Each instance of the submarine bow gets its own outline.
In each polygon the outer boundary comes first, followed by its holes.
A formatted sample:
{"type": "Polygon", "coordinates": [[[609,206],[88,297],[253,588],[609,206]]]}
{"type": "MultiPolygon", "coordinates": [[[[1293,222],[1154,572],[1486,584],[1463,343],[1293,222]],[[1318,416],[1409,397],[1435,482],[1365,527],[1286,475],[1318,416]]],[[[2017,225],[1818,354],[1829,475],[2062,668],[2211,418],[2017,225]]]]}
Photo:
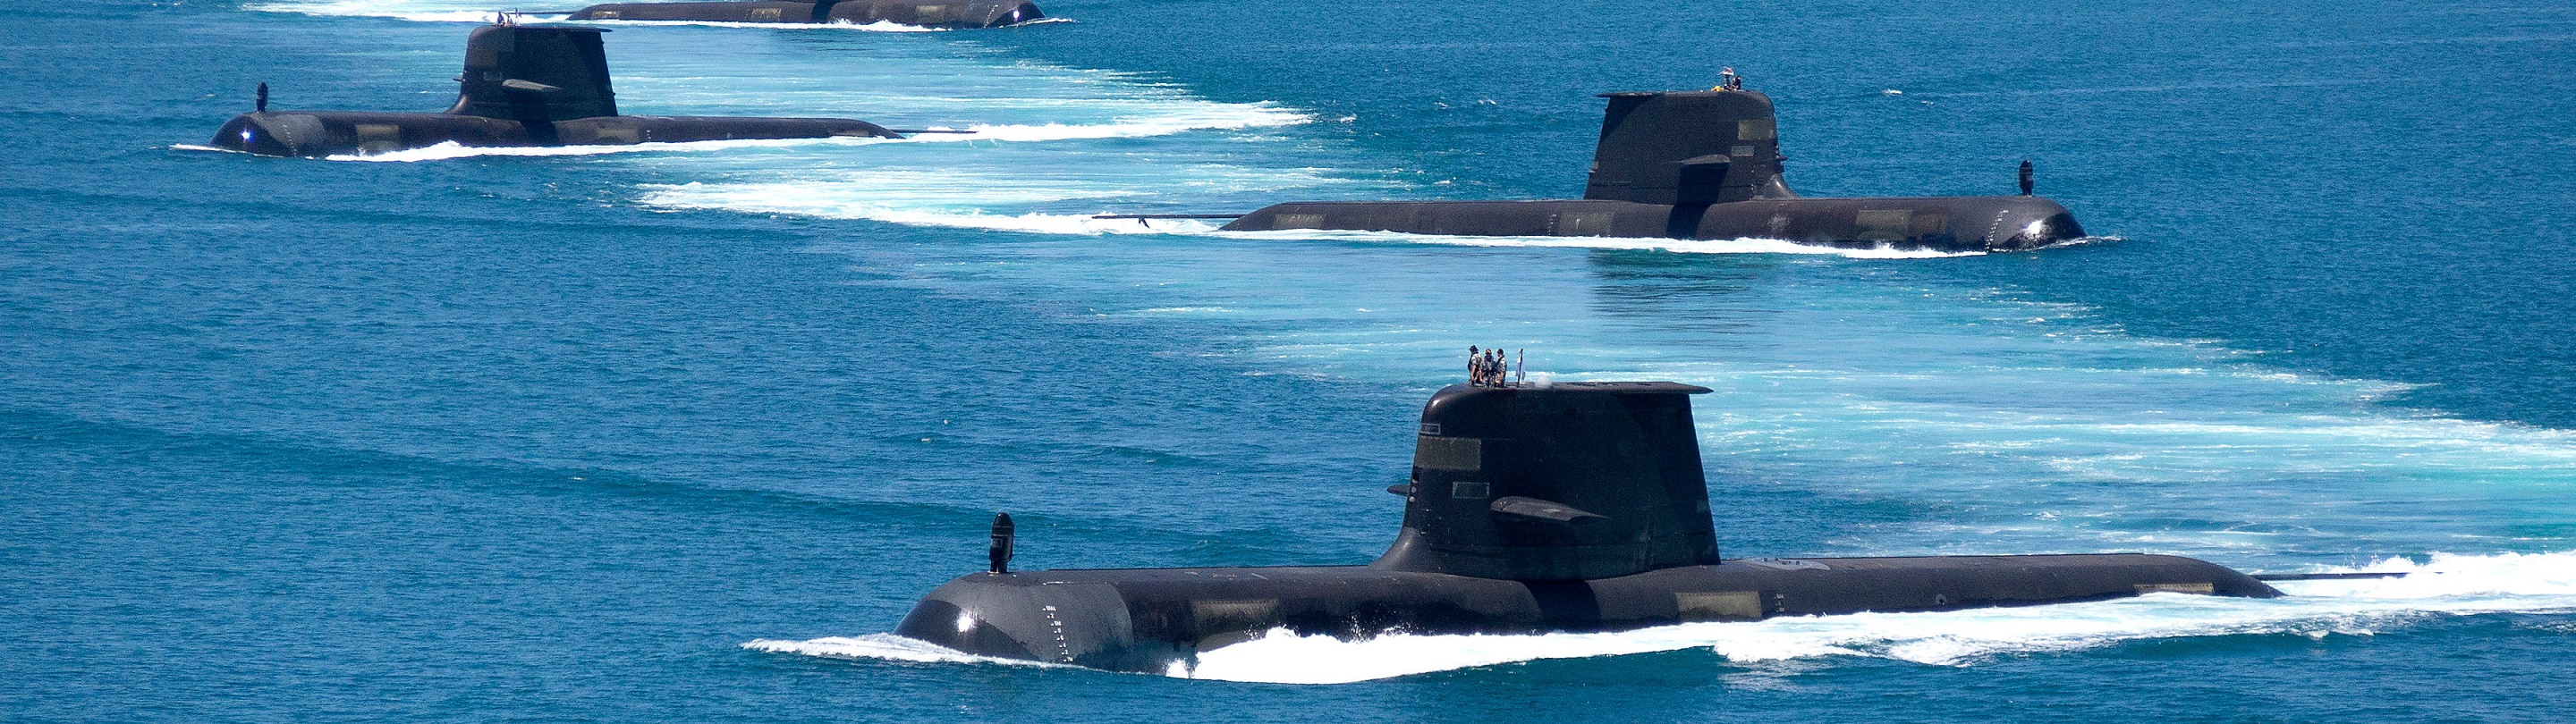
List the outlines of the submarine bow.
{"type": "Polygon", "coordinates": [[[444,113],[268,111],[265,107],[231,119],[215,133],[211,146],[266,156],[317,156],[378,153],[450,143],[471,147],[634,144],[647,142],[848,137],[901,138],[899,134],[867,121],[830,118],[756,118],[620,116],[600,36],[605,30],[594,28],[497,24],[478,27],[469,34],[457,101],[444,113]]]}
{"type": "Polygon", "coordinates": [[[1388,488],[1405,499],[1404,523],[1387,553],[1365,566],[1008,571],[1012,532],[1007,517],[997,520],[991,570],[954,579],[923,598],[897,627],[896,634],[972,654],[1139,672],[1186,673],[1200,653],[1278,631],[1359,639],[1388,634],[1516,634],[1622,630],[1702,621],[1757,621],[1770,617],[2032,605],[2169,593],[2270,597],[2279,592],[2240,572],[2191,558],[2140,554],[1775,559],[1721,559],[1688,399],[1707,389],[1668,382],[1588,382],[1545,385],[1455,385],[1437,392],[1423,409],[1410,481],[1388,488]]]}
{"type": "Polygon", "coordinates": [[[1308,229],[1400,232],[1437,235],[1617,237],[1699,239],[1769,238],[1816,245],[1957,251],[2000,251],[2032,249],[2085,236],[2082,228],[2061,204],[2035,196],[1849,198],[1802,198],[1786,185],[1773,102],[1763,93],[1737,90],[1610,93],[1583,197],[1575,200],[1388,202],[1296,202],[1273,205],[1236,219],[1222,228],[1233,231],[1308,229]]]}

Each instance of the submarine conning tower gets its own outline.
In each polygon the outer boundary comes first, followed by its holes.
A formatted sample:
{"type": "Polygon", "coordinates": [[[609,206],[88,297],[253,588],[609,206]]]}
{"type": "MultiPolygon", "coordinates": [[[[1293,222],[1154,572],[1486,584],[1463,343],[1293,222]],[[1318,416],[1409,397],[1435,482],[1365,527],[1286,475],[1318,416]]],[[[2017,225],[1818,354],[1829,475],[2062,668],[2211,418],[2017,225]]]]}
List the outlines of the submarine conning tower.
{"type": "Polygon", "coordinates": [[[1785,187],[1773,104],[1765,94],[1747,91],[1703,91],[1695,92],[1628,92],[1600,94],[1608,103],[1583,199],[1668,205],[1691,205],[1796,197],[1785,187]]]}
{"type": "Polygon", "coordinates": [[[469,35],[457,103],[446,113],[530,122],[549,122],[618,115],[601,35],[607,31],[591,27],[496,25],[480,26],[469,35]]]}
{"type": "Polygon", "coordinates": [[[1689,398],[1709,389],[1670,382],[1575,382],[1540,385],[1453,385],[1438,392],[1423,407],[1410,485],[1397,487],[1408,497],[1403,525],[1393,546],[1371,567],[1495,579],[1534,581],[1608,578],[1673,567],[1717,564],[1718,552],[1689,398]]]}

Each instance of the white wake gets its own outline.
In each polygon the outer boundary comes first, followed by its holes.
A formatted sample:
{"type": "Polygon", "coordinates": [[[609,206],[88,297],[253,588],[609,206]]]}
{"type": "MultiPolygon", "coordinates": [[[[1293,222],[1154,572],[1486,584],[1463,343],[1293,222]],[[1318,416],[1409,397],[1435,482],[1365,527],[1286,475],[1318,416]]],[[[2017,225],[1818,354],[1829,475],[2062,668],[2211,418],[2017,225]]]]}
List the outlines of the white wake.
{"type": "Polygon", "coordinates": [[[1933,665],[1969,665],[1996,655],[2090,649],[2133,640],[2228,635],[2292,634],[2318,638],[2334,635],[2368,635],[2432,615],[2513,612],[2576,611],[2576,552],[2477,556],[2434,555],[2425,565],[2400,559],[2377,562],[2362,569],[2411,572],[2407,578],[2281,583],[2285,599],[2246,599],[2174,594],[2060,605],[1923,613],[1878,613],[1772,619],[1758,622],[1690,624],[1616,633],[1521,636],[1384,636],[1356,643],[1277,631],[1263,638],[1201,654],[1192,678],[1287,683],[1343,683],[1506,663],[1706,648],[1734,663],[1840,656],[1875,657],[1933,665]]]}
{"type": "MultiPolygon", "coordinates": [[[[1384,635],[1358,642],[1275,630],[1262,638],[1201,653],[1195,669],[1175,666],[1169,676],[1268,683],[1335,684],[1548,659],[1574,659],[1706,648],[1734,664],[1837,657],[1870,657],[1944,666],[1969,666],[1998,655],[2085,650],[2136,640],[2235,635],[2366,636],[2436,616],[2508,612],[2576,612],[2576,552],[2536,554],[2432,555],[2426,563],[2391,558],[2356,568],[2325,568],[2318,571],[2404,571],[2406,578],[2278,583],[2287,598],[2246,599],[2170,594],[2097,602],[1928,613],[1878,613],[1769,619],[1761,622],[1687,624],[1613,633],[1521,635],[1384,635]]],[[[744,647],[771,652],[915,662],[1039,664],[971,655],[900,637],[881,635],[801,641],[754,640],[744,647]]]]}
{"type": "Polygon", "coordinates": [[[1926,259],[1984,255],[1983,251],[1946,251],[1930,249],[1901,249],[1885,244],[1861,248],[1834,247],[1763,238],[1692,239],[1617,237],[1522,236],[1471,236],[1362,231],[1282,230],[1234,233],[1253,238],[1308,239],[1380,243],[1484,247],[1549,248],[1655,251],[1692,254],[1792,254],[1827,255],[1861,259],[1926,259]]]}

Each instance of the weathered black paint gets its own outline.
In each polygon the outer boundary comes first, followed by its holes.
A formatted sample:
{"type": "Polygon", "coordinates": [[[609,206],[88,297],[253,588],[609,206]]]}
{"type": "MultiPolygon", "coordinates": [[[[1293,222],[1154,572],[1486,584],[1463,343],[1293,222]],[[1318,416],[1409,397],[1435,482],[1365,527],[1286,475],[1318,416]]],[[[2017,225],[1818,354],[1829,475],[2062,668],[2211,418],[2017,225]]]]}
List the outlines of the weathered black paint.
{"type": "Polygon", "coordinates": [[[226,123],[209,143],[214,146],[269,156],[316,156],[394,151],[452,142],[466,146],[602,145],[713,140],[819,138],[842,136],[900,138],[898,134],[866,121],[825,118],[748,118],[619,116],[598,29],[544,26],[490,25],[475,29],[469,37],[458,101],[445,113],[264,111],[238,116],[226,123]]]}
{"type": "Polygon", "coordinates": [[[593,5],[572,13],[569,20],[597,20],[869,24],[880,22],[943,28],[995,28],[1031,22],[1046,17],[1035,4],[1024,0],[826,0],[822,2],[729,1],[710,2],[616,3],[593,5]]]}
{"type": "Polygon", "coordinates": [[[1404,524],[1389,552],[1367,566],[1081,570],[969,574],[933,590],[898,626],[897,634],[976,654],[1157,673],[1194,665],[1196,654],[1280,629],[1355,640],[1391,632],[1431,634],[1612,631],[1696,621],[1753,621],[1770,617],[2050,604],[2168,592],[2270,598],[2279,592],[2237,571],[2189,558],[2140,554],[1720,560],[1688,397],[1706,389],[1658,381],[1445,388],[1425,405],[1410,484],[1389,488],[1407,498],[1404,524]]]}
{"type": "Polygon", "coordinates": [[[2085,235],[2071,214],[2055,202],[2032,196],[1876,198],[1800,198],[1785,185],[1772,102],[1763,94],[1743,91],[1611,93],[1583,200],[1479,202],[1306,202],[1278,204],[1247,214],[1222,228],[1237,231],[1296,229],[1360,230],[1452,235],[1657,237],[1691,239],[1772,238],[1818,245],[1953,250],[2018,250],[2035,248],[2085,235]]]}

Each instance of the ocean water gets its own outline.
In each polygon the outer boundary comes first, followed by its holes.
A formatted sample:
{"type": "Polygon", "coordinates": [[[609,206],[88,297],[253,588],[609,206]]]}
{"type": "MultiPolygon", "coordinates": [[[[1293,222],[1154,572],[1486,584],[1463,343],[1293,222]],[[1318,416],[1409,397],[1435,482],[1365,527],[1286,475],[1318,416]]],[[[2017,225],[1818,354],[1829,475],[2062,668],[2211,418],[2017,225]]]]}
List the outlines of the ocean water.
{"type": "Polygon", "coordinates": [[[2576,306],[2576,6],[2540,3],[2012,4],[1234,3],[1057,0],[1056,23],[994,31],[616,24],[606,43],[627,113],[853,116],[895,127],[970,130],[903,141],[722,142],[605,149],[428,150],[332,159],[256,159],[197,147],[265,80],[279,108],[437,110],[451,101],[463,35],[489,6],[472,0],[69,1],[0,8],[0,120],[0,699],[4,721],[1612,721],[1797,720],[2565,721],[2576,692],[2576,306]],[[982,565],[984,523],[999,509],[1020,520],[1023,568],[1366,562],[1392,538],[1417,407],[1473,343],[1525,350],[1534,377],[1671,379],[1715,388],[1696,405],[1723,546],[1731,556],[2163,551],[2258,571],[2408,570],[2403,580],[2290,584],[2279,601],[2171,596],[2027,609],[1789,619],[1594,635],[1257,639],[1163,677],[968,659],[885,635],[923,592],[982,565]],[[1779,101],[1791,185],[1808,194],[2003,194],[2022,158],[2099,238],[2026,255],[1823,250],[1768,242],[1215,232],[1209,223],[1094,221],[1097,212],[1239,212],[1284,199],[1543,198],[1577,193],[1604,91],[1705,87],[1729,64],[1779,101]]]}

